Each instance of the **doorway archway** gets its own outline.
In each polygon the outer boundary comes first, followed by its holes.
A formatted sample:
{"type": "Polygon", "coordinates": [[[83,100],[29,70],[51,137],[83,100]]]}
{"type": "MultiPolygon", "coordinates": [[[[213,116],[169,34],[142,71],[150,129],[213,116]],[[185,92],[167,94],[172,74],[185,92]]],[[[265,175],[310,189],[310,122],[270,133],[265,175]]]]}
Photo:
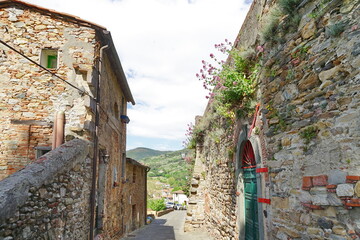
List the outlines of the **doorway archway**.
{"type": "Polygon", "coordinates": [[[264,189],[264,180],[260,173],[256,173],[256,169],[262,167],[260,140],[258,136],[254,135],[249,136],[248,131],[248,125],[243,125],[242,129],[239,134],[236,157],[236,177],[237,207],[236,211],[237,219],[237,227],[239,230],[238,240],[255,240],[266,239],[263,210],[263,204],[258,203],[258,198],[262,198],[265,194],[264,189]]]}

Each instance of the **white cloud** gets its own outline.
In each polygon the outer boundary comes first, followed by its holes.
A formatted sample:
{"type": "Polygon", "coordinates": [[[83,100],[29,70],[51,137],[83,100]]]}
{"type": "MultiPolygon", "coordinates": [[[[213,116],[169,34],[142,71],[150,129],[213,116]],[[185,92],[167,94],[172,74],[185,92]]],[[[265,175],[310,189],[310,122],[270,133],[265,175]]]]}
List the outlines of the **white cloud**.
{"type": "MultiPolygon", "coordinates": [[[[249,0],[75,0],[28,0],[28,2],[60,11],[72,14],[104,26],[111,32],[125,72],[130,74],[128,80],[137,105],[127,111],[132,123],[128,124],[128,133],[134,140],[135,136],[174,140],[178,140],[180,149],[187,123],[194,121],[195,115],[201,115],[207,103],[202,85],[195,76],[201,66],[201,59],[209,59],[209,54],[215,51],[213,44],[223,42],[225,38],[234,40],[246,15],[249,0]]],[[[128,143],[133,146],[135,141],[128,143]]],[[[158,145],[164,146],[164,142],[158,145]]]]}

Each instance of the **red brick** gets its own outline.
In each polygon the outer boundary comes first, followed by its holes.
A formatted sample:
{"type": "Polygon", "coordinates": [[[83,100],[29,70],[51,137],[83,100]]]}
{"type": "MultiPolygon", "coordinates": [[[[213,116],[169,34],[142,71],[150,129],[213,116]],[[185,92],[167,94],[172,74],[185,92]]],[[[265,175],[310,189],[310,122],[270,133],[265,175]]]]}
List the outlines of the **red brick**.
{"type": "Polygon", "coordinates": [[[337,185],[333,185],[335,184],[331,185],[327,185],[326,188],[329,189],[336,189],[337,187],[337,185]]]}
{"type": "Polygon", "coordinates": [[[48,204],[48,207],[51,208],[55,207],[59,205],[59,202],[56,202],[48,204]]]}
{"type": "Polygon", "coordinates": [[[310,190],[311,187],[313,187],[312,178],[311,176],[304,176],[302,182],[302,189],[305,190],[310,190]]]}
{"type": "Polygon", "coordinates": [[[323,210],[324,208],[322,206],[314,205],[311,203],[302,203],[303,206],[310,209],[315,210],[323,210]]]}
{"type": "Polygon", "coordinates": [[[316,205],[312,205],[309,207],[313,210],[322,210],[325,209],[321,206],[316,205]]]}
{"type": "Polygon", "coordinates": [[[350,182],[355,181],[359,181],[360,180],[360,176],[346,176],[346,180],[348,181],[352,181],[350,182]]]}
{"type": "Polygon", "coordinates": [[[318,176],[314,176],[312,179],[313,185],[316,186],[326,186],[328,184],[327,179],[328,181],[328,176],[326,175],[320,175],[318,176]]]}
{"type": "Polygon", "coordinates": [[[353,198],[349,200],[351,201],[349,202],[353,203],[360,204],[360,199],[356,198],[353,198]]]}
{"type": "Polygon", "coordinates": [[[350,207],[360,207],[360,203],[355,203],[347,202],[346,201],[345,206],[350,207]]]}

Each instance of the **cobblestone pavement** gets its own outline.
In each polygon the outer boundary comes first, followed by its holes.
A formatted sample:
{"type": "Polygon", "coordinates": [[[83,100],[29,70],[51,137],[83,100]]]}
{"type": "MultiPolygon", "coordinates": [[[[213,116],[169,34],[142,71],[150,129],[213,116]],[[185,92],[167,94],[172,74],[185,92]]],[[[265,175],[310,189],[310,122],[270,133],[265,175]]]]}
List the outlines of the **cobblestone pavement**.
{"type": "Polygon", "coordinates": [[[188,233],[183,231],[185,215],[186,215],[186,211],[173,211],[156,219],[150,224],[143,227],[129,234],[126,238],[122,238],[122,240],[214,240],[207,235],[205,231],[199,232],[194,232],[188,233]]]}

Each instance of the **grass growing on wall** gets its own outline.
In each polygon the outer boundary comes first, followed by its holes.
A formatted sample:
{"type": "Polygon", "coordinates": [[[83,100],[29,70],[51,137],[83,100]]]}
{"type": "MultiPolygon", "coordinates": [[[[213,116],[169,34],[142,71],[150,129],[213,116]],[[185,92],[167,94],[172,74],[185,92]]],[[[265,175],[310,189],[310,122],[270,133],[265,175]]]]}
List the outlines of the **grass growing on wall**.
{"type": "Polygon", "coordinates": [[[301,19],[301,15],[297,12],[297,8],[302,1],[303,0],[280,0],[275,8],[271,12],[266,20],[267,24],[263,27],[262,35],[263,41],[268,42],[272,44],[281,43],[285,43],[284,35],[287,33],[291,33],[296,31],[301,19]]]}

